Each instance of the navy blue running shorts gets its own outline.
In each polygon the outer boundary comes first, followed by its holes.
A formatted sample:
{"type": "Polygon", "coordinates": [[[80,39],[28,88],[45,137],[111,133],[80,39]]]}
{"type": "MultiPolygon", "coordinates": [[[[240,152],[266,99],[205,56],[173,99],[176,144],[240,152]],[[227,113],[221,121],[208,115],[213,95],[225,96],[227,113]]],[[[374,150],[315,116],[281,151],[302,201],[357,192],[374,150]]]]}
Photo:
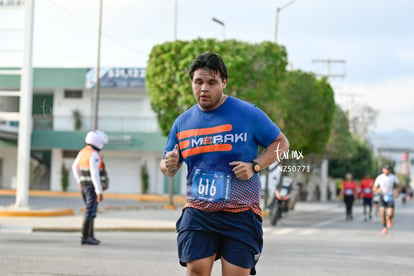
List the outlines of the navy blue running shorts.
{"type": "Polygon", "coordinates": [[[372,204],[372,198],[370,198],[364,197],[363,200],[363,205],[366,206],[371,206],[372,204]]]}
{"type": "Polygon", "coordinates": [[[176,227],[178,234],[177,238],[179,261],[182,266],[186,266],[187,262],[210,257],[216,254],[216,260],[222,257],[230,263],[240,267],[251,269],[251,275],[256,275],[255,266],[260,256],[263,245],[263,236],[262,223],[259,217],[251,211],[246,211],[238,213],[222,212],[211,212],[203,211],[193,208],[186,208],[176,223],[176,227]]]}

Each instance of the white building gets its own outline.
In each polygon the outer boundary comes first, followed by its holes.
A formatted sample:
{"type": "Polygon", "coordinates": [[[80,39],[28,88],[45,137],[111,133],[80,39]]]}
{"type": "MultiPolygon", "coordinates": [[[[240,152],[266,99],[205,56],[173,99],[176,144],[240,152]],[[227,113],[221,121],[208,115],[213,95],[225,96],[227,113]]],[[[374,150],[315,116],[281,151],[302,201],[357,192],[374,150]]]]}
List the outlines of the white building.
{"type": "MultiPolygon", "coordinates": [[[[168,193],[168,179],[160,173],[159,164],[166,138],[162,136],[158,127],[156,114],[151,110],[149,98],[146,92],[144,81],[144,68],[111,68],[101,71],[98,128],[108,133],[109,141],[102,153],[110,178],[109,193],[129,193],[136,194],[143,193],[164,194],[168,193]],[[146,173],[149,181],[144,181],[146,173]]],[[[93,93],[94,84],[91,80],[94,75],[93,71],[86,68],[35,68],[33,74],[33,125],[31,149],[32,161],[30,189],[39,189],[61,191],[62,165],[69,170],[69,191],[77,191],[78,187],[71,173],[71,165],[77,153],[84,145],[84,136],[92,127],[93,93]]],[[[16,132],[18,123],[6,121],[0,119],[0,189],[13,189],[16,175],[17,153],[16,132]]],[[[0,112],[18,112],[19,97],[0,96],[0,112]]],[[[20,76],[0,76],[0,90],[19,90],[20,76]]],[[[183,170],[176,176],[174,189],[177,194],[185,191],[185,174],[183,170]]]]}

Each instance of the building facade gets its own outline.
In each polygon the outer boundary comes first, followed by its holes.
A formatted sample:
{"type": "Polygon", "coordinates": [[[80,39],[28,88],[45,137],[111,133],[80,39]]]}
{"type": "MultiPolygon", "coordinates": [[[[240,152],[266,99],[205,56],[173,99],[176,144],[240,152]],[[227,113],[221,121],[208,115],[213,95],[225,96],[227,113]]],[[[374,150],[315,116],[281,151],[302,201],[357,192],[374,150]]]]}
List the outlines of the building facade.
{"type": "MultiPolygon", "coordinates": [[[[156,114],[151,110],[150,101],[145,88],[145,70],[141,68],[109,68],[101,70],[98,116],[98,127],[109,135],[109,143],[102,152],[110,178],[110,187],[107,192],[139,194],[143,193],[164,194],[168,193],[168,179],[161,174],[159,167],[165,140],[159,129],[156,114]]],[[[64,177],[68,178],[67,191],[75,191],[79,189],[72,176],[71,165],[77,153],[84,145],[84,138],[87,132],[92,129],[93,113],[94,71],[87,68],[35,68],[33,74],[33,112],[31,146],[31,172],[30,189],[61,191],[64,177]]],[[[0,189],[15,189],[17,153],[18,122],[0,119],[0,189]]],[[[19,112],[19,97],[4,96],[0,94],[0,112],[19,112]]],[[[20,76],[0,76],[0,90],[17,90],[20,84],[20,76]]],[[[181,195],[185,190],[185,169],[175,177],[174,192],[181,195]]]]}

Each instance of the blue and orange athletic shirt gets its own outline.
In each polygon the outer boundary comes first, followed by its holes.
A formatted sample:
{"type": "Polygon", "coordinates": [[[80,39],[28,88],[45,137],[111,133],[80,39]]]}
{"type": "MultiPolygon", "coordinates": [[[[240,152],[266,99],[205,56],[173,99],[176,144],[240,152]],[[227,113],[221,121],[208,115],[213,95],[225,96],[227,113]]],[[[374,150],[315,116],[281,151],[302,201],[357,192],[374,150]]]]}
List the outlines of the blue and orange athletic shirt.
{"type": "Polygon", "coordinates": [[[184,208],[190,207],[213,212],[219,211],[234,212],[239,212],[250,210],[261,217],[260,199],[261,187],[260,176],[256,174],[248,180],[240,180],[236,178],[229,163],[233,161],[241,161],[250,162],[258,156],[258,146],[267,147],[278,137],[280,130],[268,117],[262,110],[250,103],[228,96],[224,103],[216,109],[211,111],[202,111],[196,104],[178,117],[171,128],[164,151],[164,155],[178,144],[180,151],[180,160],[185,162],[188,168],[187,181],[187,202],[184,208]],[[206,172],[223,172],[232,176],[231,185],[230,199],[222,202],[213,202],[195,199],[191,196],[192,180],[196,169],[206,172]]]}

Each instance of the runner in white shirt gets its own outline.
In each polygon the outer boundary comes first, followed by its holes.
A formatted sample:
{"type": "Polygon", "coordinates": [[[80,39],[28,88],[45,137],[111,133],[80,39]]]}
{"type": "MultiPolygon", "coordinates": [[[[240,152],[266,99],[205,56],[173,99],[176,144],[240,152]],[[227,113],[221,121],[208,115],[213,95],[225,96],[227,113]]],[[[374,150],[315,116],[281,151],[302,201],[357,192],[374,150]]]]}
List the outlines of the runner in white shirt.
{"type": "Polygon", "coordinates": [[[401,186],[398,179],[395,175],[391,173],[391,169],[389,165],[384,165],[382,171],[383,173],[376,178],[373,191],[380,194],[380,201],[381,207],[380,211],[381,215],[381,219],[383,224],[383,228],[382,233],[385,234],[389,231],[387,230],[392,227],[392,221],[394,214],[394,196],[398,196],[398,192],[393,191],[398,186],[400,192],[401,186]]]}

